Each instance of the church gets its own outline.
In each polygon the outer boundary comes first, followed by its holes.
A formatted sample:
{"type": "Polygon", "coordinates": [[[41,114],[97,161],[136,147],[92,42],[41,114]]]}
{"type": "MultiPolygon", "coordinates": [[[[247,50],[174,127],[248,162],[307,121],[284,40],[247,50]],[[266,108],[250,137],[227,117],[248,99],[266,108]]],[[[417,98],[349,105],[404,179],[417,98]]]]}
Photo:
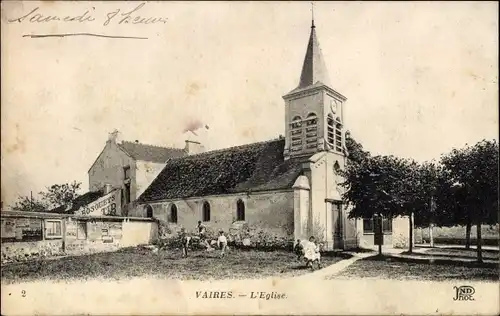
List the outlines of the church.
{"type": "MultiPolygon", "coordinates": [[[[283,96],[285,111],[285,135],[266,141],[217,150],[169,157],[160,171],[136,201],[136,207],[130,210],[129,216],[152,217],[168,222],[170,227],[192,231],[201,220],[208,229],[229,231],[236,227],[253,227],[273,238],[291,241],[314,236],[323,243],[325,249],[345,249],[373,245],[373,224],[371,219],[348,219],[349,206],[342,201],[343,188],[339,185],[342,181],[336,171],[345,168],[348,158],[345,143],[345,109],[347,98],[330,85],[328,74],[317,36],[313,20],[298,86],[283,96]]],[[[405,248],[408,237],[408,220],[404,218],[384,221],[385,245],[405,248]]]]}

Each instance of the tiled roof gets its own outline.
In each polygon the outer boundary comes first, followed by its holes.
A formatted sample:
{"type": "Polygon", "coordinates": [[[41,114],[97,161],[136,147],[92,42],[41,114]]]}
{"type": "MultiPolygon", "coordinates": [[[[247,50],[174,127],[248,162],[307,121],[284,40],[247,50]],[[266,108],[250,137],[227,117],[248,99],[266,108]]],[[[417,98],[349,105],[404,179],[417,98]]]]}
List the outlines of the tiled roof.
{"type": "Polygon", "coordinates": [[[150,145],[132,142],[124,141],[117,145],[135,159],[138,160],[159,163],[164,163],[168,160],[174,158],[186,156],[186,153],[184,149],[174,148],[169,148],[150,145]]]}
{"type": "Polygon", "coordinates": [[[139,202],[148,202],[166,199],[173,199],[242,192],[291,188],[295,180],[300,173],[300,163],[290,160],[284,161],[283,152],[285,142],[284,138],[270,141],[250,144],[169,160],[163,170],[139,198],[139,202]]]}
{"type": "Polygon", "coordinates": [[[72,205],[70,209],[66,209],[66,206],[61,206],[51,210],[49,212],[65,214],[72,214],[76,211],[81,207],[89,204],[104,196],[104,191],[102,190],[98,190],[100,191],[90,191],[82,195],[81,195],[72,201],[72,205]]]}

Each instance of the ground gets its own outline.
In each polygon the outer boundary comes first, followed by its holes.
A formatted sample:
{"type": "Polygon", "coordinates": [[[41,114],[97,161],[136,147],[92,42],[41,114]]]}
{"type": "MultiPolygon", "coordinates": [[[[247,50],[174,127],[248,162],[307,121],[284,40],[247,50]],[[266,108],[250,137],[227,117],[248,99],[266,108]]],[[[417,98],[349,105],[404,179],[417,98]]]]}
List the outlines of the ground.
{"type": "MultiPolygon", "coordinates": [[[[224,259],[220,259],[218,251],[209,252],[201,251],[192,252],[188,258],[181,258],[180,250],[166,251],[160,251],[156,254],[150,250],[142,248],[129,248],[111,253],[103,253],[73,257],[68,257],[38,262],[18,263],[1,266],[2,283],[14,283],[49,279],[53,280],[89,279],[93,278],[106,279],[120,279],[130,277],[155,277],[177,279],[196,279],[200,280],[215,279],[245,279],[260,278],[272,276],[289,277],[309,273],[311,269],[306,269],[303,264],[296,261],[296,257],[292,252],[281,251],[231,250],[224,259]]],[[[343,255],[339,256],[333,253],[322,257],[324,267],[328,266],[341,260],[347,256],[343,255]]]]}
{"type": "Polygon", "coordinates": [[[487,281],[499,281],[499,275],[498,268],[499,250],[483,250],[484,263],[479,263],[474,260],[476,257],[476,249],[467,250],[462,248],[434,248],[411,254],[403,253],[398,255],[392,254],[388,254],[381,256],[371,256],[357,261],[339,273],[328,277],[330,279],[345,279],[368,278],[403,280],[422,280],[439,281],[462,280],[487,281]]]}

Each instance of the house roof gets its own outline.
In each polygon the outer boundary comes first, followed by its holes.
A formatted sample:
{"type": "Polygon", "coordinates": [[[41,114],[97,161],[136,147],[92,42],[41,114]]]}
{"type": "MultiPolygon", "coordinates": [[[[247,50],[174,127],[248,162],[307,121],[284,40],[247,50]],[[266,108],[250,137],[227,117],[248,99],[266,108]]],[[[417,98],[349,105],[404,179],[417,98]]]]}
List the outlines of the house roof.
{"type": "Polygon", "coordinates": [[[159,163],[164,163],[168,160],[174,158],[186,156],[187,154],[184,149],[163,147],[156,146],[144,144],[133,142],[123,141],[117,145],[134,159],[144,161],[159,163]]]}
{"type": "Polygon", "coordinates": [[[232,193],[283,189],[292,187],[294,182],[301,170],[301,164],[294,160],[284,160],[283,153],[285,142],[284,138],[265,142],[255,143],[178,158],[169,160],[163,170],[139,198],[139,202],[149,202],[168,199],[175,199],[232,193]]]}
{"type": "Polygon", "coordinates": [[[76,211],[81,207],[89,204],[97,200],[105,195],[103,190],[99,190],[97,191],[90,191],[84,194],[79,196],[72,201],[72,204],[70,209],[66,209],[65,205],[60,206],[49,211],[49,212],[53,213],[68,214],[72,214],[76,211]]]}

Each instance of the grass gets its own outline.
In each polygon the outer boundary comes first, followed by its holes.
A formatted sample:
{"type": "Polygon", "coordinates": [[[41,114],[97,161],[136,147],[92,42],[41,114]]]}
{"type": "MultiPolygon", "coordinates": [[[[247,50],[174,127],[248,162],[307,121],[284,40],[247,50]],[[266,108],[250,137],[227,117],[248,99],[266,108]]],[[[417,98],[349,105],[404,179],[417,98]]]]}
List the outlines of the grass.
{"type": "Polygon", "coordinates": [[[413,258],[388,256],[389,255],[378,256],[378,255],[359,260],[354,263],[338,274],[329,278],[339,279],[368,278],[406,280],[421,280],[438,281],[461,280],[499,281],[498,263],[488,263],[466,262],[449,259],[427,259],[417,257],[413,258]]]}
{"type": "MultiPolygon", "coordinates": [[[[306,269],[303,264],[296,261],[296,257],[292,252],[280,251],[232,250],[222,259],[218,258],[219,251],[208,252],[202,251],[191,252],[187,258],[182,258],[180,250],[159,251],[156,255],[150,250],[142,248],[126,248],[116,252],[96,254],[72,257],[67,257],[39,262],[15,263],[1,266],[1,275],[2,283],[13,283],[44,280],[59,281],[90,279],[96,278],[103,279],[118,279],[147,276],[177,279],[197,279],[201,280],[218,279],[243,279],[260,278],[272,276],[287,277],[310,273],[311,269],[306,269]]],[[[343,259],[345,255],[326,254],[322,258],[323,266],[330,265],[343,259]]]]}

